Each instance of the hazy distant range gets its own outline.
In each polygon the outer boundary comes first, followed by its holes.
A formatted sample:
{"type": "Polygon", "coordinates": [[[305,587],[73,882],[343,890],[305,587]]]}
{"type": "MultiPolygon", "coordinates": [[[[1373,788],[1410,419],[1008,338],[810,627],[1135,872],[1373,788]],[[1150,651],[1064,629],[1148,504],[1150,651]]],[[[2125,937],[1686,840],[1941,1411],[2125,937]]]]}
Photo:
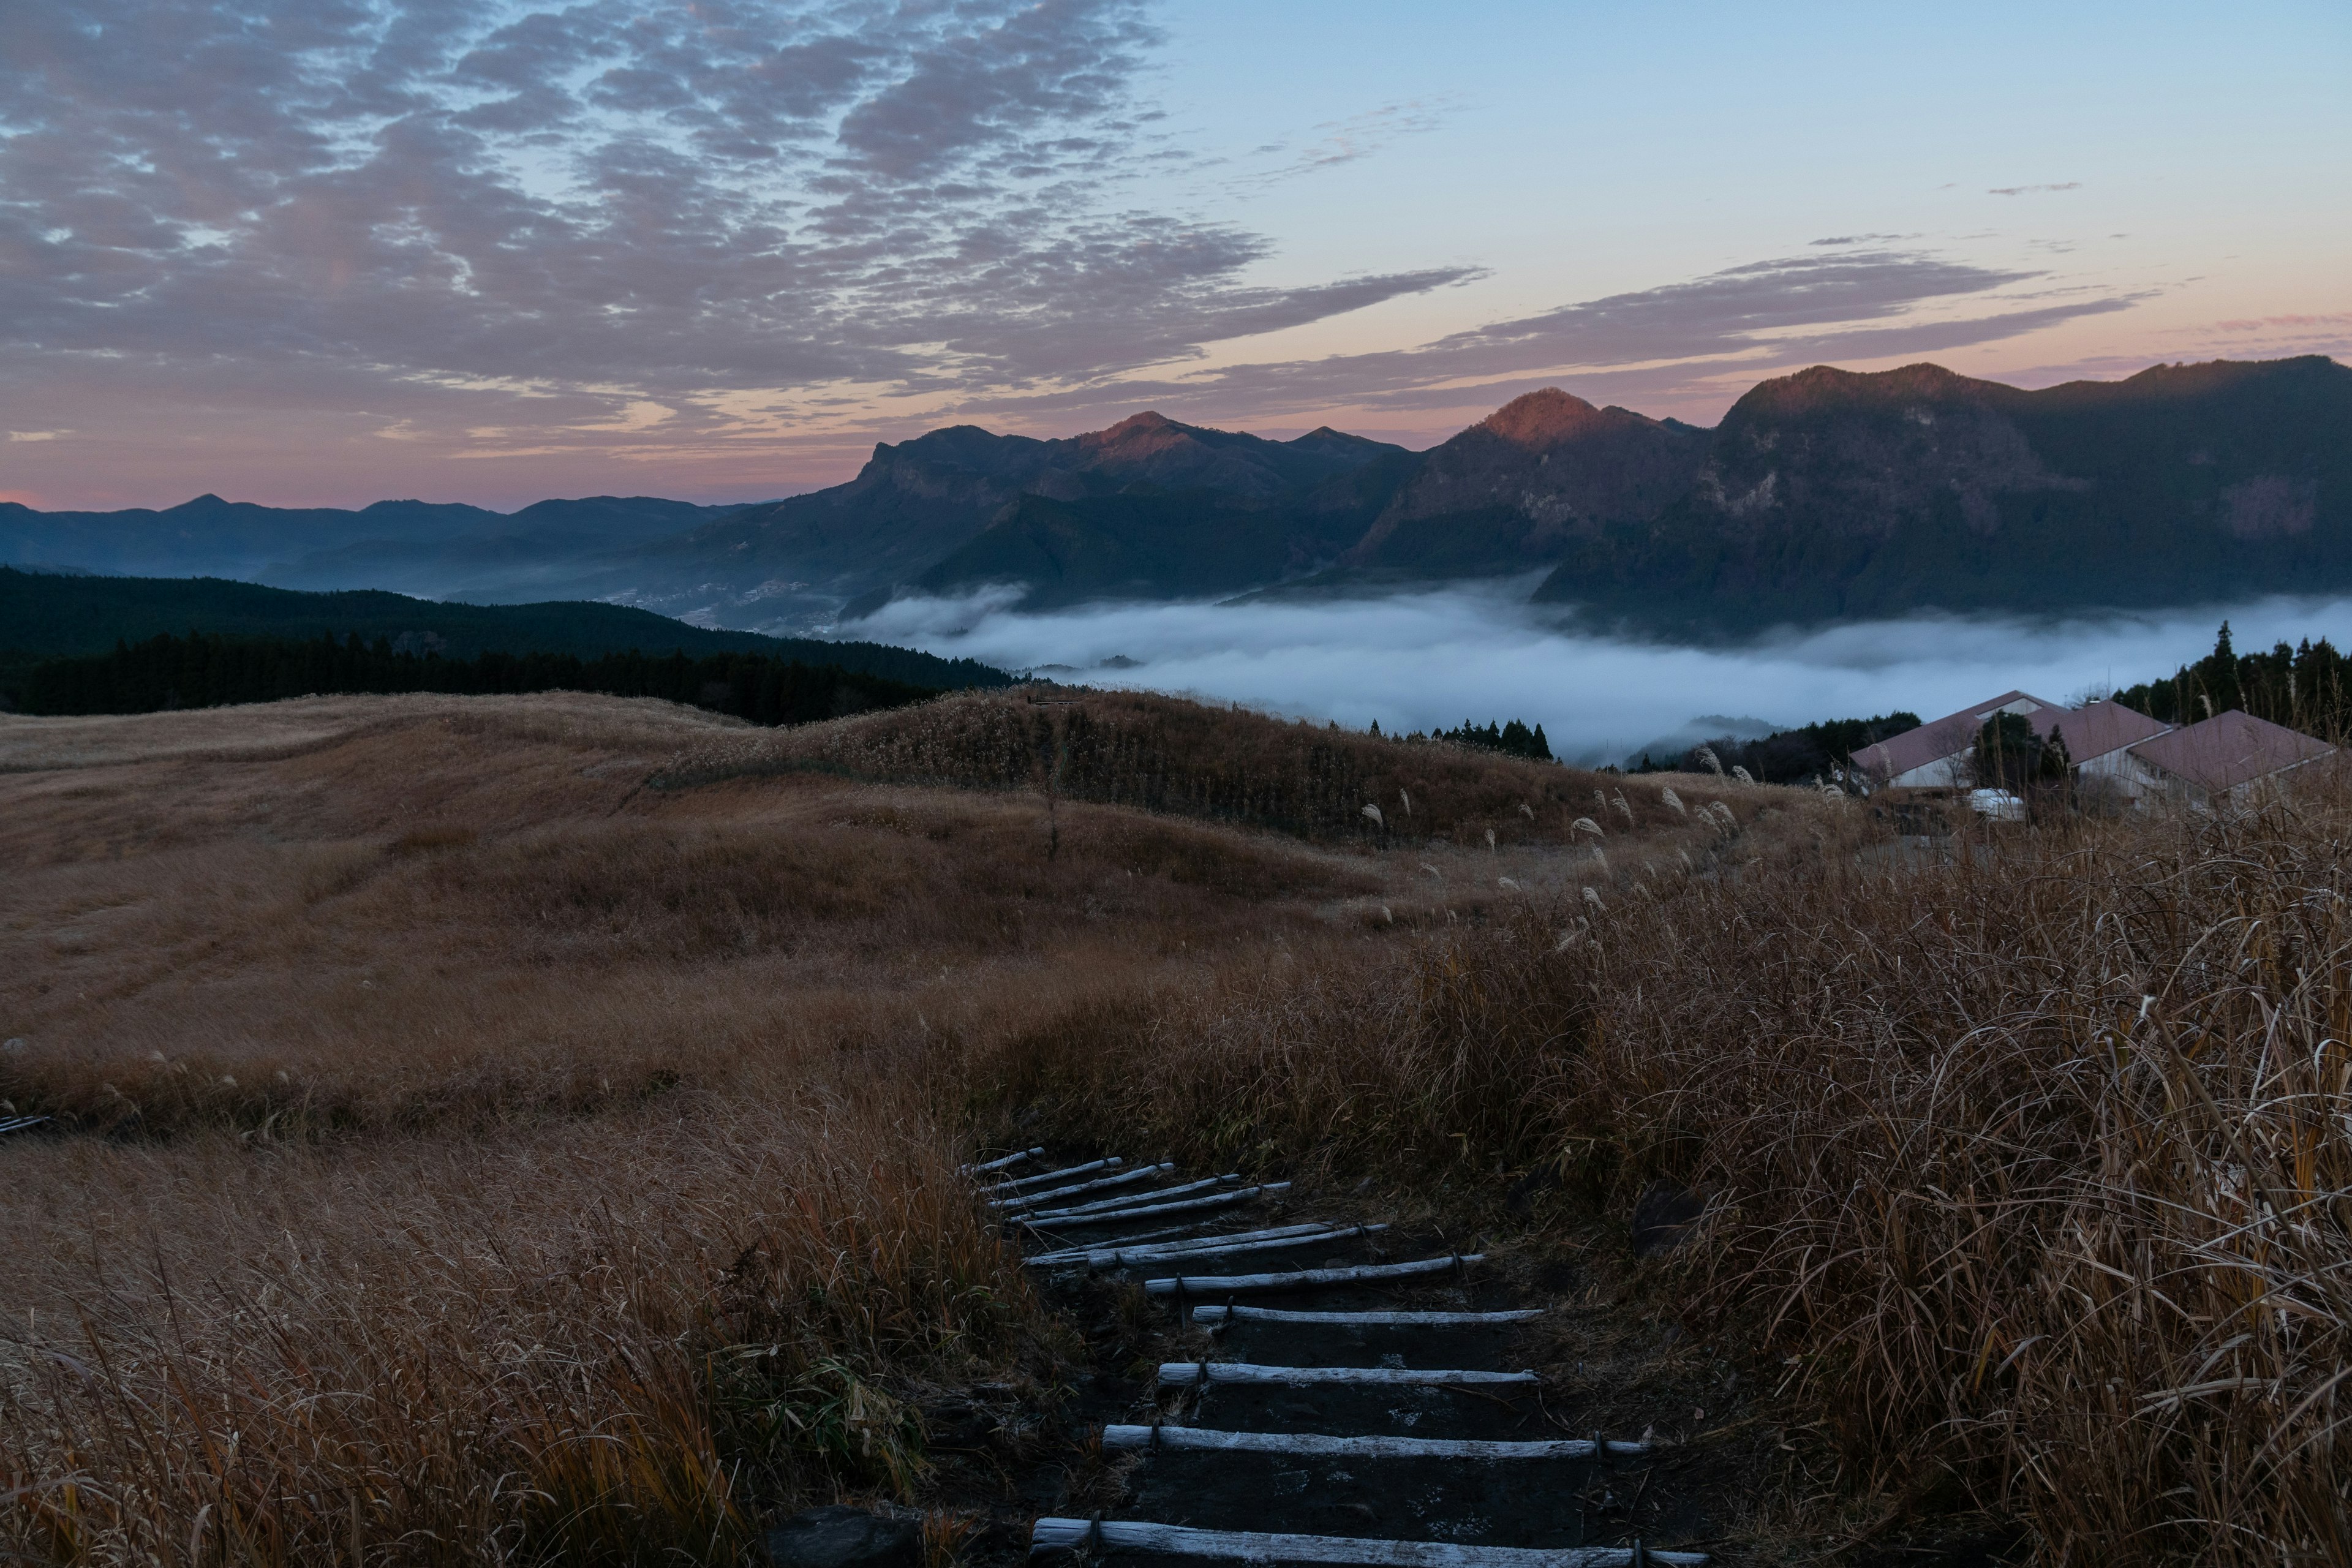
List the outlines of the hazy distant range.
{"type": "Polygon", "coordinates": [[[785,635],[834,629],[857,636],[885,605],[984,595],[997,609],[1034,613],[1114,604],[1198,604],[1250,595],[1331,603],[1481,580],[1591,629],[1688,645],[1733,642],[1770,626],[1818,627],[1932,611],[2028,616],[2170,607],[2352,590],[2352,370],[2320,356],[2273,362],[2156,366],[2126,380],[2022,391],[1923,364],[1869,375],[1820,367],[1758,384],[1711,430],[1538,391],[1423,453],[1324,428],[1286,442],[1182,425],[1144,412],[1099,432],[1045,440],[958,426],[877,449],[854,480],[793,499],[726,509],[638,497],[546,501],[515,513],[394,500],[355,510],[270,509],[204,498],[163,511],[47,512],[0,504],[0,563],[145,575],[218,574],[305,589],[370,587],[490,604],[583,597],[638,605],[703,624],[785,635]]]}

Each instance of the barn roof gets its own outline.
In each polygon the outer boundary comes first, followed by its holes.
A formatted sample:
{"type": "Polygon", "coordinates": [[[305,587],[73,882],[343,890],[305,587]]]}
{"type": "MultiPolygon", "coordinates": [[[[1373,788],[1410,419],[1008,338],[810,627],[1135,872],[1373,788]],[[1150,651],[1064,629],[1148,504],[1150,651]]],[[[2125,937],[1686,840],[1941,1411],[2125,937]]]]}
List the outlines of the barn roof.
{"type": "Polygon", "coordinates": [[[2197,723],[2132,745],[2131,754],[2207,793],[2217,792],[2328,755],[2335,748],[2306,735],[2233,709],[2197,723]]]}
{"type": "Polygon", "coordinates": [[[2032,715],[2036,731],[2046,736],[2053,730],[2064,740],[2070,763],[2078,765],[2168,732],[2168,726],[2114,700],[2099,700],[2074,710],[2062,709],[2047,714],[2032,715]]]}
{"type": "Polygon", "coordinates": [[[1970,749],[1984,721],[1992,713],[2021,701],[2034,704],[2036,711],[2027,715],[2039,731],[2047,728],[2036,716],[2060,706],[2020,690],[2011,690],[1854,752],[1853,760],[1856,765],[1890,779],[1970,749]]]}

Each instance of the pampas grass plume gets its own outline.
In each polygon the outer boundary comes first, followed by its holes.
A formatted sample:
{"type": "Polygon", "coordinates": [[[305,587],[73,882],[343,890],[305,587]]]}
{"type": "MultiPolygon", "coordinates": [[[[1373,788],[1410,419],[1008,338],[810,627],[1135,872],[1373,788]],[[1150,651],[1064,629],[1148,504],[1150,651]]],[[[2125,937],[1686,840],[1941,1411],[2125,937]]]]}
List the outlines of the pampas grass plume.
{"type": "Polygon", "coordinates": [[[1662,791],[1660,799],[1663,804],[1681,816],[1687,816],[1686,808],[1676,792],[1670,787],[1665,787],[1662,791]]]}
{"type": "Polygon", "coordinates": [[[1385,822],[1381,809],[1377,805],[1367,803],[1362,807],[1362,815],[1384,829],[1385,822]]]}

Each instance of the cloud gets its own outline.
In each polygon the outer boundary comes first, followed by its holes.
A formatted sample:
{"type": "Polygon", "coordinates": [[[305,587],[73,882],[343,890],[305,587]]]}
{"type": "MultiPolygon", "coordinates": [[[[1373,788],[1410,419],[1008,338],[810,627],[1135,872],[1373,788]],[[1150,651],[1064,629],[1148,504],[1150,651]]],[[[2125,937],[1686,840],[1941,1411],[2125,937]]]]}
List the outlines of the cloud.
{"type": "Polygon", "coordinates": [[[1565,375],[1607,373],[1612,395],[1673,395],[1729,372],[1751,380],[1777,369],[1835,359],[1869,359],[1935,353],[2021,335],[2076,318],[2126,310],[2139,295],[2088,292],[2053,303],[2030,303],[2002,291],[2043,279],[2040,272],[1983,266],[1917,249],[1876,248],[1780,258],[1731,267],[1696,279],[1587,300],[1443,337],[1417,348],[1297,361],[1236,364],[1178,379],[1132,380],[980,405],[1034,416],[1049,412],[1192,402],[1247,418],[1338,405],[1399,412],[1490,405],[1565,375]],[[1954,302],[1978,303],[1976,313],[1950,314],[1954,302]]]}
{"type": "Polygon", "coordinates": [[[2030,184],[1989,189],[1986,194],[2011,197],[2024,195],[2063,192],[2082,188],[2082,182],[2065,182],[2065,183],[2030,184]]]}
{"type": "Polygon", "coordinates": [[[1136,79],[1158,37],[1140,0],[972,0],[812,8],[780,0],[719,0],[688,8],[643,0],[579,0],[526,13],[496,0],[23,0],[0,12],[0,372],[21,384],[90,357],[164,365],[363,366],[373,381],[534,383],[627,399],[823,384],[912,389],[1097,375],[1460,280],[1470,268],[1417,269],[1284,288],[1241,280],[1267,247],[1255,234],[1198,218],[1132,209],[1128,190],[1154,152],[1136,79]]]}
{"type": "Polygon", "coordinates": [[[2242,647],[2295,638],[2344,619],[2352,601],[2280,600],[2046,623],[1936,616],[1768,637],[1744,648],[1702,649],[1624,642],[1565,631],[1525,604],[1526,584],[1493,584],[1343,603],[1117,606],[1045,616],[1012,614],[1006,595],[893,603],[856,633],[1017,668],[1062,663],[1082,671],[1062,679],[1189,694],[1391,732],[1515,717],[1543,724],[1557,753],[1595,761],[1615,760],[1702,714],[1756,714],[1779,726],[1907,709],[1931,720],[2003,689],[2022,689],[2064,702],[2087,690],[2161,677],[2210,649],[2215,626],[2226,616],[2242,647]],[[1142,661],[1133,669],[1100,668],[1114,656],[1142,661]]]}
{"type": "Polygon", "coordinates": [[[1253,150],[1258,155],[1290,153],[1288,159],[1273,168],[1232,181],[1230,188],[1254,191],[1369,158],[1402,137],[1436,132],[1458,107],[1451,98],[1420,98],[1386,104],[1343,120],[1322,122],[1313,128],[1316,134],[1302,147],[1294,149],[1289,142],[1272,142],[1253,150]]]}

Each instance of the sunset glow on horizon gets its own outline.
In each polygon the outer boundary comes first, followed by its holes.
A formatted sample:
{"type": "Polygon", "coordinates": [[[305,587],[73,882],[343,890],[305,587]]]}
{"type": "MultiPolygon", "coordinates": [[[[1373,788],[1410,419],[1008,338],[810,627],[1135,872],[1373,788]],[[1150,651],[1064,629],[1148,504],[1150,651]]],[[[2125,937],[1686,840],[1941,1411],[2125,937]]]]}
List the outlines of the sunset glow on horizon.
{"type": "Polygon", "coordinates": [[[173,505],[203,492],[273,504],[355,506],[394,496],[513,508],[543,497],[614,493],[748,501],[845,480],[878,442],[958,422],[1047,437],[1101,427],[1133,411],[1284,437],[1325,425],[1423,447],[1538,385],[1706,425],[1755,381],[1818,362],[1871,370],[1922,361],[2023,386],[2124,375],[2158,362],[2352,354],[2352,11],[2311,0],[2266,0],[2226,12],[2177,5],[1632,8],[1055,0],[921,5],[642,0],[26,0],[0,11],[0,499],[48,509],[173,505]]]}

